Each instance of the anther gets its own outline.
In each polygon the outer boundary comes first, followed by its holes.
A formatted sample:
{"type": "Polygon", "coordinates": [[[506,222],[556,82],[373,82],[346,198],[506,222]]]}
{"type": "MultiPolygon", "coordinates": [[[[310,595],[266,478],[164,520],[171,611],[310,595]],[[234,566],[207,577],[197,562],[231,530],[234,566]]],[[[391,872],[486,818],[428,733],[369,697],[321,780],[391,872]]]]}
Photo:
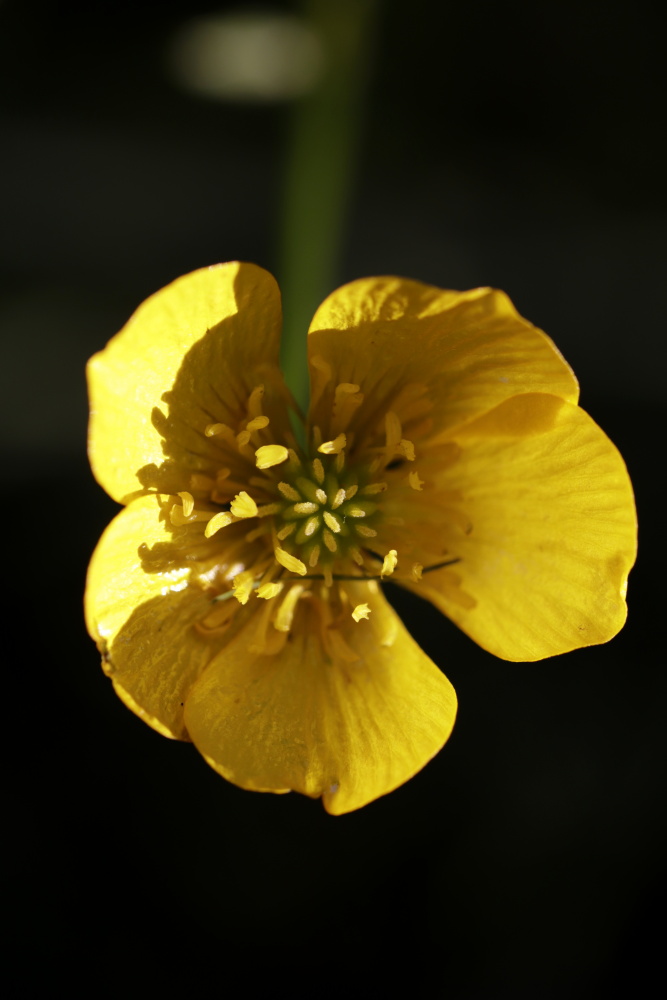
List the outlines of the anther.
{"type": "Polygon", "coordinates": [[[275,557],[279,564],[289,571],[301,575],[306,575],[308,569],[303,562],[299,559],[277,546],[274,551],[275,557]]]}
{"type": "Polygon", "coordinates": [[[255,575],[252,570],[247,570],[234,577],[233,582],[233,590],[234,596],[242,605],[246,604],[253,589],[255,575]]]}
{"type": "Polygon", "coordinates": [[[372,495],[377,494],[383,492],[387,489],[388,484],[385,482],[380,482],[376,483],[370,484],[362,488],[359,495],[372,495]]]}
{"type": "Polygon", "coordinates": [[[283,482],[279,482],[278,488],[281,493],[286,499],[297,502],[301,500],[301,496],[296,489],[287,483],[283,482]]]}
{"type": "Polygon", "coordinates": [[[359,524],[355,526],[356,532],[360,535],[367,538],[377,537],[377,531],[365,525],[359,524]]]}
{"type": "Polygon", "coordinates": [[[242,518],[256,517],[258,513],[258,508],[255,502],[245,491],[241,491],[230,504],[230,511],[235,517],[242,518]]]}
{"type": "Polygon", "coordinates": [[[251,418],[258,417],[261,413],[261,405],[264,394],[264,385],[260,384],[253,389],[248,400],[248,413],[251,418]]]}
{"type": "Polygon", "coordinates": [[[410,487],[418,492],[423,490],[424,481],[420,479],[419,475],[415,470],[409,473],[408,479],[410,487]]]}
{"type": "Polygon", "coordinates": [[[268,426],[270,421],[268,416],[260,415],[249,421],[246,426],[246,430],[251,432],[263,429],[268,426]]]}
{"type": "Polygon", "coordinates": [[[260,469],[267,469],[282,463],[286,461],[290,456],[288,449],[281,445],[263,445],[255,451],[256,461],[256,466],[260,469]]]}
{"type": "Polygon", "coordinates": [[[321,549],[319,545],[315,545],[311,551],[309,558],[309,564],[311,567],[315,567],[319,561],[319,557],[321,549]]]}
{"type": "Polygon", "coordinates": [[[281,540],[285,539],[295,531],[297,526],[295,521],[291,523],[286,525],[281,529],[277,533],[277,538],[281,540]]]}
{"type": "Polygon", "coordinates": [[[327,496],[324,490],[318,487],[315,494],[317,501],[321,504],[327,504],[327,496]]]}
{"type": "Polygon", "coordinates": [[[397,555],[397,550],[391,549],[384,558],[380,576],[383,578],[392,574],[396,567],[398,562],[397,555]]]}
{"type": "Polygon", "coordinates": [[[233,518],[229,512],[221,512],[214,515],[207,523],[204,534],[206,538],[210,537],[222,528],[232,523],[233,518]]]}
{"type": "Polygon", "coordinates": [[[235,435],[231,428],[223,423],[214,423],[206,426],[204,432],[206,437],[210,437],[219,436],[227,438],[225,439],[235,441],[235,435]]]}
{"type": "MultiPolygon", "coordinates": [[[[345,501],[346,497],[346,490],[341,488],[337,492],[331,504],[331,508],[335,509],[341,505],[345,501]]],[[[356,493],[356,486],[354,490],[356,493]]]]}
{"type": "Polygon", "coordinates": [[[182,501],[183,516],[187,518],[192,514],[194,507],[194,499],[190,492],[183,491],[178,493],[178,495],[182,501]]]}
{"type": "Polygon", "coordinates": [[[370,606],[366,603],[356,605],[351,614],[352,617],[356,623],[363,619],[368,619],[371,611],[370,606]]]}
{"type": "Polygon", "coordinates": [[[314,474],[316,479],[319,484],[323,483],[325,474],[322,462],[319,458],[315,458],[312,463],[313,469],[314,474]]]}
{"type": "Polygon", "coordinates": [[[284,589],[284,582],[268,582],[263,584],[258,588],[257,595],[260,598],[267,600],[274,598],[284,589]]]}
{"type": "Polygon", "coordinates": [[[340,433],[334,440],[330,441],[324,442],[318,447],[318,451],[323,454],[330,455],[339,455],[346,446],[347,439],[345,433],[340,433]]]}

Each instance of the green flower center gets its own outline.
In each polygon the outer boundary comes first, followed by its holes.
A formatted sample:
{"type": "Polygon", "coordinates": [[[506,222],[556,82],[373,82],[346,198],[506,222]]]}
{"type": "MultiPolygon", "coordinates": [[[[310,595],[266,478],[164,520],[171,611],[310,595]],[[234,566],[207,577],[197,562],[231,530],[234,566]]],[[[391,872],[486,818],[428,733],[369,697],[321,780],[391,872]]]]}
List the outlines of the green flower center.
{"type": "Polygon", "coordinates": [[[315,458],[277,484],[280,509],[274,516],[276,536],[285,550],[311,568],[319,565],[328,566],[335,562],[351,558],[361,563],[360,548],[377,535],[377,526],[381,517],[377,497],[386,487],[385,483],[369,483],[367,469],[341,466],[340,455],[315,458]]]}

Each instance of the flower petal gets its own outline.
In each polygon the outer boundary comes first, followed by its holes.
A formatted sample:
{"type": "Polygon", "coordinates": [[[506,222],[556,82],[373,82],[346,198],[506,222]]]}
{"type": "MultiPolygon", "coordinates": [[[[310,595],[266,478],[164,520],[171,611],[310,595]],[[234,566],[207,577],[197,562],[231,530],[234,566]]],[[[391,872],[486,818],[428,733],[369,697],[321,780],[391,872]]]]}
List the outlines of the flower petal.
{"type": "Polygon", "coordinates": [[[164,571],[147,572],[145,553],[161,544],[168,548],[170,536],[160,519],[160,497],[152,495],[136,499],[114,519],[103,534],[91,560],[86,584],[85,607],[87,628],[103,653],[103,664],[121,698],[144,720],[164,735],[187,740],[183,722],[183,702],[192,683],[218,648],[198,634],[193,626],[210,608],[210,598],[200,588],[186,585],[191,569],[176,560],[169,566],[166,556],[164,571]]]}
{"type": "MultiPolygon", "coordinates": [[[[428,420],[433,435],[475,418],[514,394],[534,391],[553,393],[576,403],[579,391],[574,375],[548,336],[521,317],[505,294],[486,287],[458,293],[395,277],[361,279],[336,290],[318,309],[311,324],[308,341],[313,393],[312,422],[320,427],[325,439],[333,433],[331,427],[336,385],[350,383],[361,388],[365,400],[352,412],[347,427],[361,429],[382,424],[387,410],[396,412],[409,439],[411,427],[428,420]]],[[[334,431],[347,429],[334,421],[334,431]]]]}
{"type": "Polygon", "coordinates": [[[369,620],[356,623],[348,613],[337,628],[337,642],[325,648],[315,598],[301,601],[290,638],[279,655],[250,655],[247,634],[241,635],[217,657],[195,685],[186,703],[186,723],[191,737],[210,765],[230,781],[251,790],[280,792],[295,790],[312,797],[323,796],[326,809],[334,815],[354,810],[397,787],[421,769],[443,745],[452,730],[456,711],[456,694],[447,679],[412,640],[375,585],[349,585],[350,606],[367,603],[372,611],[369,620]]]}
{"type": "Polygon", "coordinates": [[[95,476],[110,495],[121,502],[146,486],[173,493],[188,487],[186,482],[166,479],[165,458],[194,471],[210,469],[220,457],[219,445],[204,433],[206,425],[235,423],[244,416],[244,407],[252,389],[265,382],[266,398],[263,411],[286,427],[287,421],[278,362],[281,311],[278,287],[269,273],[252,264],[231,263],[198,270],[173,282],[144,302],[119,334],[89,362],[88,373],[91,408],[89,454],[95,476]]]}
{"type": "Polygon", "coordinates": [[[532,660],[607,641],[619,631],[625,621],[627,577],[636,555],[636,518],[631,484],[623,460],[610,440],[585,412],[552,395],[526,394],[512,398],[453,434],[460,451],[458,459],[442,470],[437,448],[419,468],[431,488],[412,495],[413,557],[425,566],[421,582],[405,585],[431,600],[484,648],[509,660],[532,660]],[[428,573],[428,566],[448,556],[461,559],[450,568],[428,573]]]}

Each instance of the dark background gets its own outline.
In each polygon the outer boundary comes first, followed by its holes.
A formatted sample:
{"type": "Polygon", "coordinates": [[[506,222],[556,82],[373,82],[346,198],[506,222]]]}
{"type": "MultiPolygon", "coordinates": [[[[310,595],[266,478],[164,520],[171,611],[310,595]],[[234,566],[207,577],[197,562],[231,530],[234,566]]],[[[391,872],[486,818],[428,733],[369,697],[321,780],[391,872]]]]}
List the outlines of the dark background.
{"type": "Polygon", "coordinates": [[[647,2],[442,3],[390,0],[380,4],[369,65],[369,91],[339,273],[333,283],[387,271],[458,289],[487,283],[506,289],[521,312],[552,335],[582,381],[582,403],[621,448],[636,485],[641,526],[641,556],[629,583],[629,625],[612,643],[535,664],[506,664],[480,650],[429,606],[391,590],[412,633],[452,680],[460,696],[460,716],[448,747],[406,786],[359,812],[333,819],[311,799],[244,793],[215,776],[191,746],[164,740],[128,712],[114,696],[81,620],[86,561],[115,506],[92,481],[85,458],[85,360],[119,329],[142,299],[180,274],[219,260],[247,259],[279,272],[277,228],[290,110],[286,105],[220,103],[185,92],[169,74],[164,54],[176,30],[194,14],[229,10],[230,3],[95,4],[83,12],[67,4],[6,0],[0,7],[0,294],[5,578],[17,605],[5,607],[6,863],[10,957],[19,959],[20,984],[73,982],[84,957],[96,964],[90,995],[115,996],[146,983],[154,992],[199,991],[212,973],[220,991],[239,972],[250,989],[263,967],[290,991],[372,987],[402,966],[412,975],[412,994],[452,998],[645,996],[651,974],[665,979],[658,956],[664,900],[665,676],[656,626],[665,616],[657,595],[663,447],[656,435],[664,390],[663,339],[666,217],[662,35],[647,2]],[[357,955],[365,962],[365,980],[353,973],[357,955]]]}

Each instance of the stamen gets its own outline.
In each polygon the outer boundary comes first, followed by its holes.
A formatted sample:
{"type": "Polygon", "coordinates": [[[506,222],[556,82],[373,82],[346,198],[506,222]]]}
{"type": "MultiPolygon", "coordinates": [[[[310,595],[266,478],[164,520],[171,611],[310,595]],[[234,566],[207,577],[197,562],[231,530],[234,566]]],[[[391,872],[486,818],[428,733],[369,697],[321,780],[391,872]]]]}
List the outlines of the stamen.
{"type": "Polygon", "coordinates": [[[385,416],[385,434],[386,438],[385,453],[385,463],[387,464],[391,461],[402,438],[402,428],[400,420],[397,414],[392,411],[388,411],[385,416]]]}
{"type": "Polygon", "coordinates": [[[264,385],[260,384],[253,389],[248,400],[248,413],[251,418],[258,417],[261,413],[262,406],[261,405],[264,394],[264,385]]]}
{"type": "Polygon", "coordinates": [[[301,495],[290,485],[284,482],[280,482],[277,487],[281,493],[286,499],[297,502],[301,500],[301,495]]]}
{"type": "Polygon", "coordinates": [[[259,507],[256,516],[261,517],[259,518],[273,515],[279,513],[281,510],[281,503],[271,503],[259,507]]]}
{"type": "Polygon", "coordinates": [[[388,484],[385,482],[378,482],[366,486],[360,491],[360,495],[372,495],[383,492],[387,489],[388,484]]]}
{"type": "Polygon", "coordinates": [[[424,481],[420,479],[419,475],[415,470],[409,473],[408,479],[410,487],[417,491],[423,491],[424,481]]]}
{"type": "Polygon", "coordinates": [[[250,440],[251,436],[251,432],[246,429],[236,434],[236,442],[239,448],[242,448],[248,444],[250,440]]]}
{"type": "Polygon", "coordinates": [[[254,500],[244,491],[241,491],[230,504],[230,511],[235,517],[242,518],[256,517],[258,513],[258,507],[254,500]]]}
{"type": "Polygon", "coordinates": [[[345,498],[349,500],[353,498],[357,493],[359,488],[357,483],[346,488],[345,493],[345,498]]]}
{"type": "Polygon", "coordinates": [[[297,526],[296,522],[292,522],[292,523],[285,525],[281,530],[277,532],[277,538],[281,540],[285,539],[295,531],[297,526]]]}
{"type": "Polygon", "coordinates": [[[355,622],[358,622],[363,619],[368,619],[371,611],[370,607],[367,603],[363,603],[356,606],[352,611],[351,615],[355,622]]]}
{"type": "Polygon", "coordinates": [[[224,423],[214,423],[206,426],[204,432],[206,437],[220,436],[231,442],[235,443],[235,435],[232,429],[224,423]]]}
{"type": "Polygon", "coordinates": [[[215,533],[222,528],[232,523],[233,519],[230,513],[226,512],[221,512],[214,515],[207,523],[204,534],[206,538],[210,538],[215,533]]]}
{"type": "Polygon", "coordinates": [[[362,518],[366,516],[366,511],[359,507],[354,507],[347,510],[347,515],[356,518],[362,518]]]}
{"type": "Polygon", "coordinates": [[[263,524],[258,527],[253,529],[244,536],[245,541],[250,544],[255,541],[263,535],[267,533],[269,529],[268,525],[263,524]]]}
{"type": "Polygon", "coordinates": [[[190,477],[189,483],[191,490],[199,492],[199,491],[208,493],[213,489],[215,482],[211,477],[200,473],[193,473],[190,477]]]}
{"type": "Polygon", "coordinates": [[[380,575],[382,579],[387,576],[391,575],[394,571],[398,563],[397,554],[397,550],[391,549],[384,558],[380,575]]]}
{"type": "Polygon", "coordinates": [[[184,517],[189,518],[193,511],[194,507],[194,499],[191,493],[186,491],[178,492],[178,496],[182,499],[182,508],[184,517]]]}
{"type": "Polygon", "coordinates": [[[276,559],[283,567],[289,571],[304,576],[307,572],[307,568],[303,562],[299,559],[277,546],[275,547],[274,554],[276,559]]]}
{"type": "Polygon", "coordinates": [[[398,445],[398,451],[406,458],[410,461],[415,461],[415,448],[413,443],[407,439],[401,439],[398,445]]]}
{"type": "Polygon", "coordinates": [[[357,565],[363,567],[364,563],[363,557],[361,553],[358,548],[355,547],[349,550],[349,554],[357,565]]]}
{"type": "Polygon", "coordinates": [[[282,463],[286,461],[290,454],[287,448],[281,445],[264,445],[255,451],[256,461],[256,466],[260,469],[267,469],[282,463]]]}
{"type": "Polygon", "coordinates": [[[317,489],[315,494],[317,501],[321,504],[327,504],[327,495],[322,488],[317,489]]]}
{"type": "Polygon", "coordinates": [[[341,529],[341,524],[335,515],[334,515],[328,511],[323,511],[323,518],[328,527],[332,532],[336,533],[340,533],[341,529]]]}
{"type": "Polygon", "coordinates": [[[284,632],[288,632],[291,627],[296,606],[297,603],[305,589],[304,585],[292,585],[282,603],[274,621],[274,627],[279,631],[284,632]]]}
{"type": "Polygon", "coordinates": [[[319,561],[319,557],[321,549],[319,545],[315,545],[311,551],[309,558],[309,564],[311,567],[315,567],[319,561]]]}
{"type": "Polygon", "coordinates": [[[337,473],[341,473],[344,467],[345,463],[345,455],[344,451],[340,451],[336,456],[335,465],[335,469],[337,473]]]}
{"type": "MultiPolygon", "coordinates": [[[[347,497],[346,494],[346,490],[341,488],[337,492],[331,504],[332,509],[336,509],[338,507],[344,502],[347,497]]],[[[356,492],[357,487],[354,487],[354,492],[356,492]]]]}
{"type": "Polygon", "coordinates": [[[267,600],[274,598],[284,589],[284,582],[267,582],[260,586],[257,592],[257,597],[267,600]]]}
{"type": "Polygon", "coordinates": [[[360,524],[355,526],[356,532],[364,537],[368,538],[377,537],[377,531],[364,525],[360,524]]]}
{"type": "Polygon", "coordinates": [[[332,429],[334,433],[345,429],[349,425],[351,418],[364,400],[364,395],[359,390],[360,386],[352,383],[339,383],[335,389],[332,418],[332,429]]]}
{"type": "Polygon", "coordinates": [[[352,396],[360,392],[360,385],[349,383],[341,383],[336,386],[335,393],[336,404],[346,397],[352,396]]]}
{"type": "Polygon", "coordinates": [[[340,433],[334,440],[325,442],[318,447],[318,451],[323,454],[330,455],[339,455],[346,446],[347,441],[345,433],[340,433]]]}
{"type": "Polygon", "coordinates": [[[315,458],[312,463],[314,475],[318,483],[321,484],[323,483],[325,475],[323,466],[322,462],[319,458],[315,458]]]}
{"type": "Polygon", "coordinates": [[[193,511],[189,516],[185,516],[183,506],[174,503],[169,513],[170,520],[173,526],[178,527],[185,525],[207,520],[211,511],[193,511]]]}
{"type": "Polygon", "coordinates": [[[335,553],[338,548],[337,543],[330,531],[324,530],[323,533],[323,541],[327,548],[330,552],[335,553]]]}
{"type": "Polygon", "coordinates": [[[254,418],[246,424],[246,430],[252,432],[266,428],[270,424],[269,416],[261,415],[254,418]]]}
{"type": "Polygon", "coordinates": [[[253,589],[255,580],[255,573],[251,570],[247,570],[234,577],[233,582],[233,590],[234,596],[242,605],[246,604],[253,589]]]}

